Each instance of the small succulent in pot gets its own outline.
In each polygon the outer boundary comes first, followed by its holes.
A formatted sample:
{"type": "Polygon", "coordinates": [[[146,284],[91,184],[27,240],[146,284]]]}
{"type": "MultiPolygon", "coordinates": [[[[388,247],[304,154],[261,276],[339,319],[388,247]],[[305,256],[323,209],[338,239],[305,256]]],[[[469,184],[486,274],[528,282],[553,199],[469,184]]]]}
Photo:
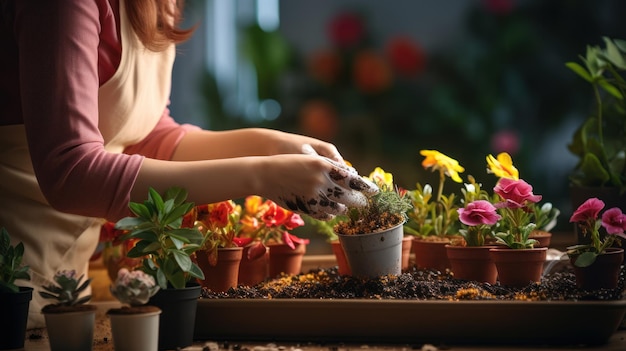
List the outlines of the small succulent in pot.
{"type": "Polygon", "coordinates": [[[84,280],[84,275],[77,276],[76,270],[60,270],[55,275],[53,279],[56,284],[42,286],[43,290],[39,292],[40,296],[47,299],[55,300],[57,302],[46,305],[42,308],[42,312],[59,312],[86,309],[95,309],[95,306],[83,306],[91,299],[91,295],[80,296],[87,289],[91,282],[91,278],[84,280]]]}
{"type": "Polygon", "coordinates": [[[121,268],[118,272],[116,281],[110,286],[110,291],[113,296],[123,304],[135,306],[145,305],[154,294],[160,289],[153,277],[140,270],[136,270],[130,271],[125,268],[121,268]]]}
{"type": "Polygon", "coordinates": [[[15,293],[19,292],[19,287],[15,283],[16,280],[30,280],[29,267],[30,266],[22,265],[22,260],[24,252],[24,246],[21,242],[12,247],[10,243],[10,235],[4,226],[0,231],[0,292],[10,292],[15,293]]]}
{"type": "Polygon", "coordinates": [[[407,220],[407,213],[412,207],[411,201],[407,195],[407,191],[399,188],[393,183],[393,175],[384,171],[381,167],[376,167],[370,174],[367,180],[376,184],[380,191],[368,198],[368,203],[366,207],[349,209],[347,220],[341,221],[334,225],[334,229],[337,234],[348,235],[373,233],[387,229],[403,223],[407,220]]]}

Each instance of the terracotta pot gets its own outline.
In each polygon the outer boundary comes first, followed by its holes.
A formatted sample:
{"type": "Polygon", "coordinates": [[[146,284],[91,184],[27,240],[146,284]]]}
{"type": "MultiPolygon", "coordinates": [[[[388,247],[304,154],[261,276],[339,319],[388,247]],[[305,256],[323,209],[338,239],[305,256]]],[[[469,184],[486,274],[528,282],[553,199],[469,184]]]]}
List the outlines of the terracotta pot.
{"type": "Polygon", "coordinates": [[[450,262],[448,259],[446,249],[446,245],[450,244],[450,240],[446,239],[443,239],[436,241],[429,239],[425,239],[418,237],[414,237],[412,244],[412,250],[415,256],[415,263],[418,268],[428,269],[432,269],[443,272],[451,268],[450,262]]]}
{"type": "Polygon", "coordinates": [[[380,232],[351,235],[338,235],[343,248],[353,276],[372,278],[391,274],[396,275],[401,274],[402,257],[403,223],[394,227],[380,232]]]}
{"type": "Polygon", "coordinates": [[[96,305],[79,305],[77,311],[56,313],[44,312],[44,316],[49,339],[50,347],[50,351],[88,351],[93,349],[93,338],[95,325],[96,305]]]}
{"type": "Polygon", "coordinates": [[[296,249],[293,249],[286,244],[269,244],[269,277],[274,278],[279,276],[283,273],[290,275],[296,275],[301,273],[301,270],[303,257],[306,252],[306,244],[300,244],[294,243],[296,249]]]}
{"type": "Polygon", "coordinates": [[[232,287],[237,288],[239,267],[242,257],[243,247],[235,247],[233,248],[219,248],[217,256],[217,264],[214,266],[209,263],[209,259],[206,251],[200,250],[196,252],[198,265],[205,275],[205,280],[199,281],[202,286],[217,292],[222,292],[226,291],[232,287]]]}
{"type": "Polygon", "coordinates": [[[529,238],[537,240],[539,243],[534,246],[536,247],[549,247],[551,242],[552,233],[546,231],[538,230],[534,230],[529,234],[529,238]]]}
{"type": "Polygon", "coordinates": [[[412,247],[413,237],[408,235],[403,237],[402,244],[402,255],[401,270],[404,272],[408,271],[410,263],[410,255],[412,247]]]}
{"type": "Polygon", "coordinates": [[[269,254],[269,248],[266,248],[265,254],[257,258],[252,259],[248,258],[248,251],[252,246],[250,245],[243,248],[241,261],[239,266],[238,281],[238,285],[254,286],[262,282],[268,278],[269,254]]]}
{"type": "Polygon", "coordinates": [[[451,265],[451,269],[456,279],[483,282],[491,284],[495,284],[497,280],[497,269],[491,258],[490,249],[496,246],[488,246],[464,247],[462,246],[446,245],[447,256],[451,265]]]}
{"type": "Polygon", "coordinates": [[[159,329],[159,316],[161,312],[159,308],[152,306],[139,306],[141,307],[111,309],[107,313],[110,320],[113,343],[115,351],[134,351],[138,350],[153,351],[158,351],[159,329]]]}
{"type": "Polygon", "coordinates": [[[15,293],[9,292],[0,292],[0,319],[0,350],[20,349],[24,347],[30,302],[32,299],[33,288],[29,287],[19,287],[19,292],[15,293]]]}
{"type": "Polygon", "coordinates": [[[619,277],[622,263],[624,259],[624,249],[618,248],[607,248],[605,253],[598,255],[594,263],[587,267],[577,267],[574,263],[578,255],[570,255],[570,263],[573,267],[577,286],[582,289],[588,290],[607,289],[612,289],[617,288],[619,281],[619,277]]]}
{"type": "Polygon", "coordinates": [[[490,255],[497,269],[499,282],[501,285],[515,287],[523,287],[533,283],[540,282],[544,264],[546,260],[548,247],[526,249],[490,248],[490,255]]]}
{"type": "Polygon", "coordinates": [[[331,243],[331,247],[336,259],[338,268],[338,273],[341,275],[351,275],[351,271],[344,251],[339,240],[334,240],[329,243],[331,243]]]}

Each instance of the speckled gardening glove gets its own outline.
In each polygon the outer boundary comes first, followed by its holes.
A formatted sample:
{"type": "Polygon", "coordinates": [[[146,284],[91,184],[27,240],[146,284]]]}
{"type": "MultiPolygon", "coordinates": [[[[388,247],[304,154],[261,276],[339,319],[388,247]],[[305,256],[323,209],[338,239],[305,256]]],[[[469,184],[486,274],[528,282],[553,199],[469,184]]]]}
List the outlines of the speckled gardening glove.
{"type": "Polygon", "coordinates": [[[317,155],[317,154],[310,145],[303,145],[303,153],[316,156],[321,158],[332,165],[330,171],[325,174],[326,178],[326,182],[317,191],[317,195],[313,196],[308,196],[294,195],[290,198],[283,197],[280,199],[288,209],[302,213],[318,219],[327,220],[332,218],[337,215],[347,214],[348,208],[366,206],[368,197],[378,193],[379,189],[374,183],[359,175],[355,169],[341,162],[317,155]]]}

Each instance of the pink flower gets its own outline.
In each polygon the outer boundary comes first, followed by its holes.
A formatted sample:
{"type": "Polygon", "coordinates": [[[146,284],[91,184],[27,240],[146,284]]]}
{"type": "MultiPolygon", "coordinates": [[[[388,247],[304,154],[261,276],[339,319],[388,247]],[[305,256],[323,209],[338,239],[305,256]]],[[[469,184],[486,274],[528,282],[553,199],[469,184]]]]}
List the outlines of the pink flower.
{"type": "Polygon", "coordinates": [[[534,195],[532,191],[533,189],[531,185],[521,179],[517,180],[506,178],[501,178],[494,188],[494,192],[500,196],[505,202],[505,207],[512,208],[521,208],[526,206],[526,202],[538,203],[542,198],[542,195],[534,195]]]}
{"type": "Polygon", "coordinates": [[[579,206],[577,210],[573,214],[570,219],[570,223],[582,222],[586,222],[595,220],[602,209],[604,208],[605,204],[603,201],[597,198],[590,198],[579,206]]]}
{"type": "Polygon", "coordinates": [[[458,211],[460,221],[464,224],[470,226],[475,226],[483,224],[486,225],[494,225],[501,217],[496,211],[496,207],[486,200],[477,200],[470,203],[464,208],[459,208],[458,211]]]}
{"type": "Polygon", "coordinates": [[[608,234],[614,234],[626,238],[626,235],[623,234],[626,229],[626,214],[623,214],[619,208],[615,207],[604,212],[602,216],[602,225],[606,230],[608,234]]]}

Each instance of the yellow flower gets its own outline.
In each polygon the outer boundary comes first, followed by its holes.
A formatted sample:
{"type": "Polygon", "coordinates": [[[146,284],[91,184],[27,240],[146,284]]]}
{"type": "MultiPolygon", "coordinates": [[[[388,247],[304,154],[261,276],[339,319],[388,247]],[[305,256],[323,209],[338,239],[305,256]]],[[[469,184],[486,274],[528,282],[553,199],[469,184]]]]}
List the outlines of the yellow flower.
{"type": "Polygon", "coordinates": [[[385,187],[383,188],[390,190],[394,188],[393,181],[393,177],[392,173],[387,173],[381,167],[376,167],[373,172],[371,172],[368,178],[370,180],[381,188],[385,187]]]}
{"type": "Polygon", "coordinates": [[[497,155],[497,159],[490,154],[486,158],[488,166],[487,172],[495,174],[498,178],[507,178],[517,180],[519,179],[519,173],[516,167],[514,167],[512,159],[510,155],[505,152],[503,152],[497,155]]]}
{"type": "Polygon", "coordinates": [[[457,183],[462,183],[462,180],[458,174],[464,172],[465,169],[455,160],[435,150],[421,150],[420,154],[425,157],[421,165],[425,168],[431,168],[434,170],[438,170],[444,173],[457,183]]]}

